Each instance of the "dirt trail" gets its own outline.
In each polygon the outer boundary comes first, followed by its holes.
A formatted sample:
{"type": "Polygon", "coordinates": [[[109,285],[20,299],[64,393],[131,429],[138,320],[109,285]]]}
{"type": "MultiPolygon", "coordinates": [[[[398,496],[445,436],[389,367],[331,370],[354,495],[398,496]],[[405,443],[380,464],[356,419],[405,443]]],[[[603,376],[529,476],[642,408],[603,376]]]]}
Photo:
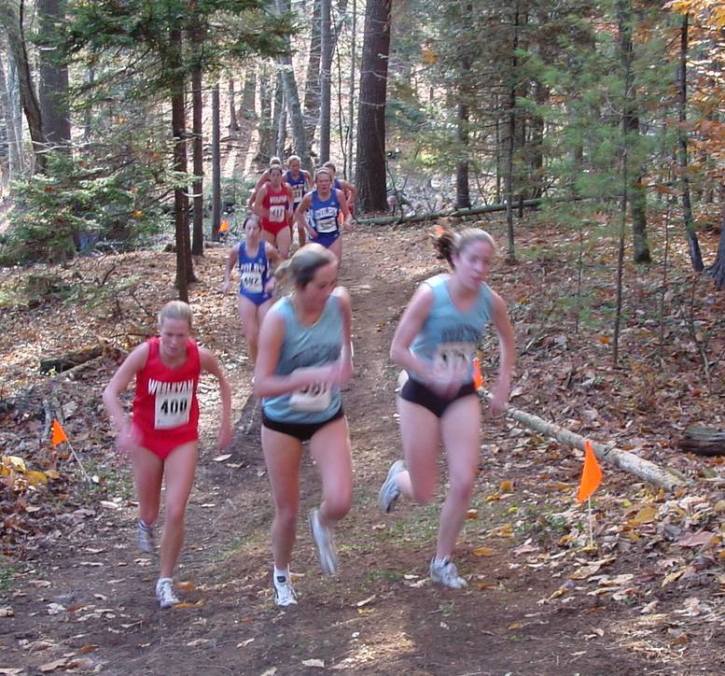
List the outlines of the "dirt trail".
{"type": "MultiPolygon", "coordinates": [[[[378,486],[399,450],[394,407],[395,372],[386,356],[394,326],[416,283],[436,267],[431,257],[418,254],[426,244],[423,232],[399,233],[393,262],[390,236],[363,229],[347,237],[341,280],[353,297],[356,377],[343,399],[351,427],[355,465],[354,509],[337,531],[341,575],[335,579],[321,578],[304,518],[300,520],[293,567],[300,606],[281,611],[273,606],[270,584],[269,529],[272,511],[259,441],[258,419],[249,435],[240,432],[250,413],[248,368],[237,360],[231,369],[238,429],[231,459],[214,462],[214,419],[203,416],[204,450],[188,512],[187,541],[178,572],[185,604],[170,611],[159,611],[152,594],[157,564],[134,549],[132,506],[71,517],[92,520],[93,526],[73,534],[18,578],[24,596],[13,596],[14,618],[0,623],[0,666],[35,675],[40,667],[61,659],[79,671],[109,674],[295,674],[334,669],[347,674],[604,674],[678,673],[621,648],[620,640],[629,617],[627,608],[602,605],[596,598],[563,606],[540,603],[562,584],[547,572],[515,563],[512,538],[495,540],[490,557],[473,556],[483,533],[504,522],[502,507],[482,501],[511,471],[505,453],[483,454],[476,503],[480,518],[467,522],[456,558],[472,584],[464,591],[440,590],[426,581],[427,563],[433,549],[439,500],[429,507],[402,506],[390,516],[380,516],[375,504],[378,486]]],[[[227,366],[244,351],[230,302],[222,336],[212,342],[225,345],[227,366]]],[[[301,516],[319,500],[319,485],[311,461],[304,459],[301,516]]],[[[486,424],[485,444],[505,446],[508,432],[504,423],[486,424]]],[[[220,271],[222,250],[207,254],[220,271]]],[[[217,395],[212,391],[204,395],[207,410],[217,395]]]]}

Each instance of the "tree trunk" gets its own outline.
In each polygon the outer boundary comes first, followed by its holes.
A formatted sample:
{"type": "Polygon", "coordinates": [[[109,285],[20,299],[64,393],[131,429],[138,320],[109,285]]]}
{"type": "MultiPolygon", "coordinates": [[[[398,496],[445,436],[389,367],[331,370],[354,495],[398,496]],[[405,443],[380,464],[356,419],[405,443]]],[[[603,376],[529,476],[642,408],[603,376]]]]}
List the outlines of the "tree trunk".
{"type": "MultiPolygon", "coordinates": [[[[83,131],[83,140],[86,144],[90,142],[92,135],[92,117],[93,109],[90,102],[86,102],[84,108],[83,131]]],[[[92,67],[87,67],[84,78],[86,86],[92,89],[95,81],[95,69],[92,67]]]]}
{"type": "Polygon", "coordinates": [[[204,171],[203,144],[203,117],[202,66],[200,58],[204,39],[204,29],[197,11],[197,0],[190,2],[191,22],[189,29],[192,56],[191,77],[192,100],[193,152],[193,168],[194,178],[192,186],[193,194],[193,220],[191,253],[198,256],[203,255],[204,247],[203,219],[204,215],[203,181],[204,171]]]}
{"type": "MultiPolygon", "coordinates": [[[[601,444],[590,440],[594,451],[599,460],[613,465],[627,472],[667,490],[672,490],[687,483],[680,475],[669,469],[661,467],[634,454],[607,444],[601,444]]],[[[586,438],[554,423],[548,422],[539,417],[510,406],[505,412],[506,416],[533,430],[554,438],[561,443],[570,446],[583,450],[586,438]]],[[[481,397],[486,400],[491,400],[490,394],[486,392],[481,397]]]]}
{"type": "MultiPolygon", "coordinates": [[[[187,169],[184,92],[184,80],[182,66],[182,32],[180,27],[171,28],[169,38],[168,69],[174,75],[170,86],[171,94],[173,150],[173,171],[186,175],[187,169]]],[[[188,285],[192,280],[193,271],[188,220],[188,196],[186,187],[179,186],[174,189],[174,202],[176,257],[176,283],[180,300],[188,302],[188,285]]]]}
{"type": "Polygon", "coordinates": [[[308,144],[312,145],[314,139],[316,127],[319,121],[320,107],[320,78],[321,44],[320,26],[321,16],[321,0],[311,0],[313,5],[310,22],[310,37],[305,84],[303,108],[304,125],[306,137],[308,144]]]}
{"type": "MultiPolygon", "coordinates": [[[[532,184],[530,194],[531,198],[538,198],[543,195],[544,187],[544,136],[545,124],[543,116],[536,112],[532,114],[530,126],[531,130],[531,135],[530,144],[531,150],[530,154],[531,180],[532,184]]],[[[537,106],[544,107],[548,102],[550,93],[549,88],[540,81],[534,81],[534,96],[537,106]]]]}
{"type": "Polygon", "coordinates": [[[37,5],[39,20],[39,101],[44,139],[48,144],[68,151],[71,138],[71,125],[68,101],[68,67],[60,64],[54,43],[59,37],[59,27],[65,23],[65,0],[38,0],[37,5]]]}
{"type": "Polygon", "coordinates": [[[725,186],[720,186],[720,235],[717,253],[715,261],[707,270],[708,274],[712,277],[717,288],[721,290],[725,289],[725,186]]]}
{"type": "Polygon", "coordinates": [[[220,97],[219,86],[218,82],[214,84],[212,91],[212,239],[217,242],[219,235],[219,229],[221,221],[221,163],[220,140],[220,97]]]}
{"type": "Polygon", "coordinates": [[[256,69],[252,63],[247,68],[245,76],[244,86],[242,92],[242,97],[241,108],[242,114],[245,119],[251,119],[255,117],[256,113],[256,98],[257,80],[256,69]]]}
{"type": "Polygon", "coordinates": [[[344,173],[346,178],[352,177],[354,164],[354,159],[353,152],[354,148],[355,110],[355,100],[356,60],[357,38],[357,0],[352,0],[351,34],[350,63],[350,73],[348,101],[348,126],[346,134],[346,152],[344,173]]]}
{"type": "Polygon", "coordinates": [[[390,38],[391,0],[368,0],[366,7],[366,12],[362,56],[356,155],[357,161],[355,182],[359,190],[359,201],[363,211],[384,211],[388,210],[386,188],[385,125],[385,112],[387,89],[388,61],[390,38]]]}
{"type": "MultiPolygon", "coordinates": [[[[456,180],[456,209],[470,208],[471,204],[469,183],[470,133],[470,107],[473,93],[470,81],[471,61],[471,56],[469,52],[471,48],[469,41],[463,39],[458,46],[458,59],[460,64],[459,79],[457,89],[459,98],[457,108],[457,140],[461,157],[457,163],[456,180]]],[[[467,1],[459,20],[464,29],[472,24],[473,20],[472,4],[467,1]]]]}
{"type": "Polygon", "coordinates": [[[11,84],[10,77],[11,73],[10,60],[8,60],[7,78],[5,73],[0,54],[0,97],[2,100],[3,113],[5,122],[8,164],[8,170],[5,178],[8,182],[19,178],[23,170],[20,140],[20,134],[16,126],[13,98],[11,95],[11,84]]]}
{"type": "Polygon", "coordinates": [[[9,0],[0,0],[0,24],[5,28],[11,55],[15,63],[17,70],[22,105],[26,118],[33,146],[33,151],[35,159],[35,170],[44,173],[46,167],[45,144],[40,107],[34,90],[24,34],[24,15],[25,1],[21,0],[18,14],[14,3],[9,0]]]}
{"type": "Polygon", "coordinates": [[[259,77],[259,96],[260,100],[259,135],[259,148],[255,159],[259,167],[266,167],[274,150],[274,140],[275,132],[273,124],[273,117],[272,104],[273,100],[272,87],[270,80],[270,73],[268,67],[263,67],[259,77]]]}
{"type": "Polygon", "coordinates": [[[284,88],[281,73],[277,72],[274,100],[272,126],[274,131],[274,154],[280,158],[284,158],[284,147],[286,136],[286,129],[287,121],[284,94],[284,88]]]}
{"type": "Polygon", "coordinates": [[[516,127],[516,80],[518,68],[518,58],[517,51],[518,47],[519,7],[519,2],[516,0],[513,11],[512,28],[513,26],[511,61],[511,81],[509,85],[508,108],[508,133],[506,155],[506,173],[505,177],[507,236],[507,259],[510,263],[515,261],[515,241],[513,217],[514,186],[513,186],[516,127]]]}
{"type": "Polygon", "coordinates": [[[228,85],[229,108],[230,116],[230,121],[228,126],[231,131],[237,131],[240,129],[237,118],[236,109],[235,83],[233,78],[229,78],[228,85]]]}
{"type": "Polygon", "coordinates": [[[331,76],[332,54],[331,13],[331,0],[320,0],[320,33],[321,53],[320,76],[320,129],[319,160],[321,164],[330,160],[331,111],[331,76]]]}
{"type": "MultiPolygon", "coordinates": [[[[640,170],[627,187],[631,197],[630,211],[632,220],[633,242],[633,258],[636,263],[650,263],[651,259],[647,235],[646,208],[646,194],[643,183],[644,177],[640,170]]],[[[627,72],[630,73],[634,56],[632,36],[632,11],[631,0],[617,0],[617,13],[620,51],[620,56],[627,72]]],[[[636,147],[640,131],[639,115],[637,109],[637,96],[634,84],[625,91],[623,107],[622,127],[624,136],[624,143],[629,147],[636,147]]]]}
{"type": "Polygon", "coordinates": [[[687,83],[688,30],[689,14],[685,14],[682,19],[680,48],[680,58],[678,74],[679,104],[679,129],[678,133],[679,147],[678,160],[680,171],[680,178],[684,222],[691,264],[694,271],[701,272],[704,267],[702,256],[692,214],[688,169],[688,136],[686,128],[687,83]]]}

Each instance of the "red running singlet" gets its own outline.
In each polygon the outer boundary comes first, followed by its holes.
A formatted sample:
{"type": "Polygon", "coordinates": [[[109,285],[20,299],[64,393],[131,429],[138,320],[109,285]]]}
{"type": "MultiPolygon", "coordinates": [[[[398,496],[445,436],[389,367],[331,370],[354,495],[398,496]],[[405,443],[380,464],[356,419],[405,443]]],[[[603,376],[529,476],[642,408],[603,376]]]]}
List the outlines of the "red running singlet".
{"type": "Polygon", "coordinates": [[[201,369],[199,351],[196,341],[189,339],[186,346],[186,361],[178,368],[170,368],[163,363],[160,356],[160,340],[158,336],[148,340],[149,352],[145,366],[136,374],[136,390],[133,405],[133,424],[140,430],[142,437],[142,446],[164,460],[175,448],[198,439],[199,408],[196,394],[201,369]]]}
{"type": "Polygon", "coordinates": [[[261,228],[275,236],[288,225],[288,218],[287,214],[291,201],[291,190],[287,184],[283,183],[279,190],[275,191],[270,183],[267,183],[265,196],[262,201],[263,206],[267,213],[261,220],[261,228]]]}

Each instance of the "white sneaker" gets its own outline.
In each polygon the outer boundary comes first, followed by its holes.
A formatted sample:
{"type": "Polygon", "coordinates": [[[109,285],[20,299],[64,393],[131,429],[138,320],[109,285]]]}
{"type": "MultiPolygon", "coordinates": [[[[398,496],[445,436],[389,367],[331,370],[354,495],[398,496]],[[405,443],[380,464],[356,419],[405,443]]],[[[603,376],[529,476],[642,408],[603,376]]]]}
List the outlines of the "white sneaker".
{"type": "Polygon", "coordinates": [[[459,576],[456,566],[450,559],[446,558],[440,561],[435,557],[431,560],[430,567],[430,575],[433,582],[454,589],[460,589],[467,586],[467,582],[463,577],[459,576]]]}
{"type": "Polygon", "coordinates": [[[155,542],[153,526],[149,526],[139,519],[138,521],[137,534],[137,538],[138,548],[145,553],[153,553],[155,548],[155,542]]]}
{"type": "Polygon", "coordinates": [[[397,484],[396,479],[397,475],[405,470],[405,464],[403,460],[396,460],[390,467],[386,479],[379,490],[378,501],[379,508],[384,512],[388,513],[393,509],[394,505],[401,493],[400,489],[397,484]]]}
{"type": "Polygon", "coordinates": [[[173,588],[173,582],[171,578],[159,578],[156,584],[155,590],[157,599],[161,608],[164,609],[170,608],[180,602],[173,588]]]}
{"type": "Polygon", "coordinates": [[[331,531],[329,528],[322,526],[319,520],[319,509],[314,509],[309,514],[309,522],[311,533],[317,549],[318,557],[323,573],[327,575],[335,575],[337,571],[337,556],[335,550],[331,531]]]}
{"type": "Polygon", "coordinates": [[[289,577],[275,577],[273,574],[273,584],[275,596],[275,605],[282,607],[286,607],[292,605],[297,605],[297,601],[296,594],[289,577]]]}

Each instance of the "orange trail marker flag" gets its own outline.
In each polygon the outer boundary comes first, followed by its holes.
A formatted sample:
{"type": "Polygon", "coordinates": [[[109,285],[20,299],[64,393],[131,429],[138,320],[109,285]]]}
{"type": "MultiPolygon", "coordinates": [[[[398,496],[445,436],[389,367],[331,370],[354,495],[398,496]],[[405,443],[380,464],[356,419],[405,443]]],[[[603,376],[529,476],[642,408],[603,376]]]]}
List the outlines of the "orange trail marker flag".
{"type": "Polygon", "coordinates": [[[475,357],[473,361],[473,383],[476,390],[480,390],[481,388],[485,386],[485,380],[482,374],[478,357],[475,357]]]}
{"type": "Polygon", "coordinates": [[[57,419],[53,419],[51,427],[51,442],[54,447],[62,443],[68,443],[68,438],[63,427],[57,419]]]}
{"type": "Polygon", "coordinates": [[[584,464],[579,489],[577,495],[577,501],[583,502],[590,498],[597,489],[601,483],[602,477],[602,471],[597,459],[590,441],[585,439],[584,446],[585,453],[584,464]]]}

